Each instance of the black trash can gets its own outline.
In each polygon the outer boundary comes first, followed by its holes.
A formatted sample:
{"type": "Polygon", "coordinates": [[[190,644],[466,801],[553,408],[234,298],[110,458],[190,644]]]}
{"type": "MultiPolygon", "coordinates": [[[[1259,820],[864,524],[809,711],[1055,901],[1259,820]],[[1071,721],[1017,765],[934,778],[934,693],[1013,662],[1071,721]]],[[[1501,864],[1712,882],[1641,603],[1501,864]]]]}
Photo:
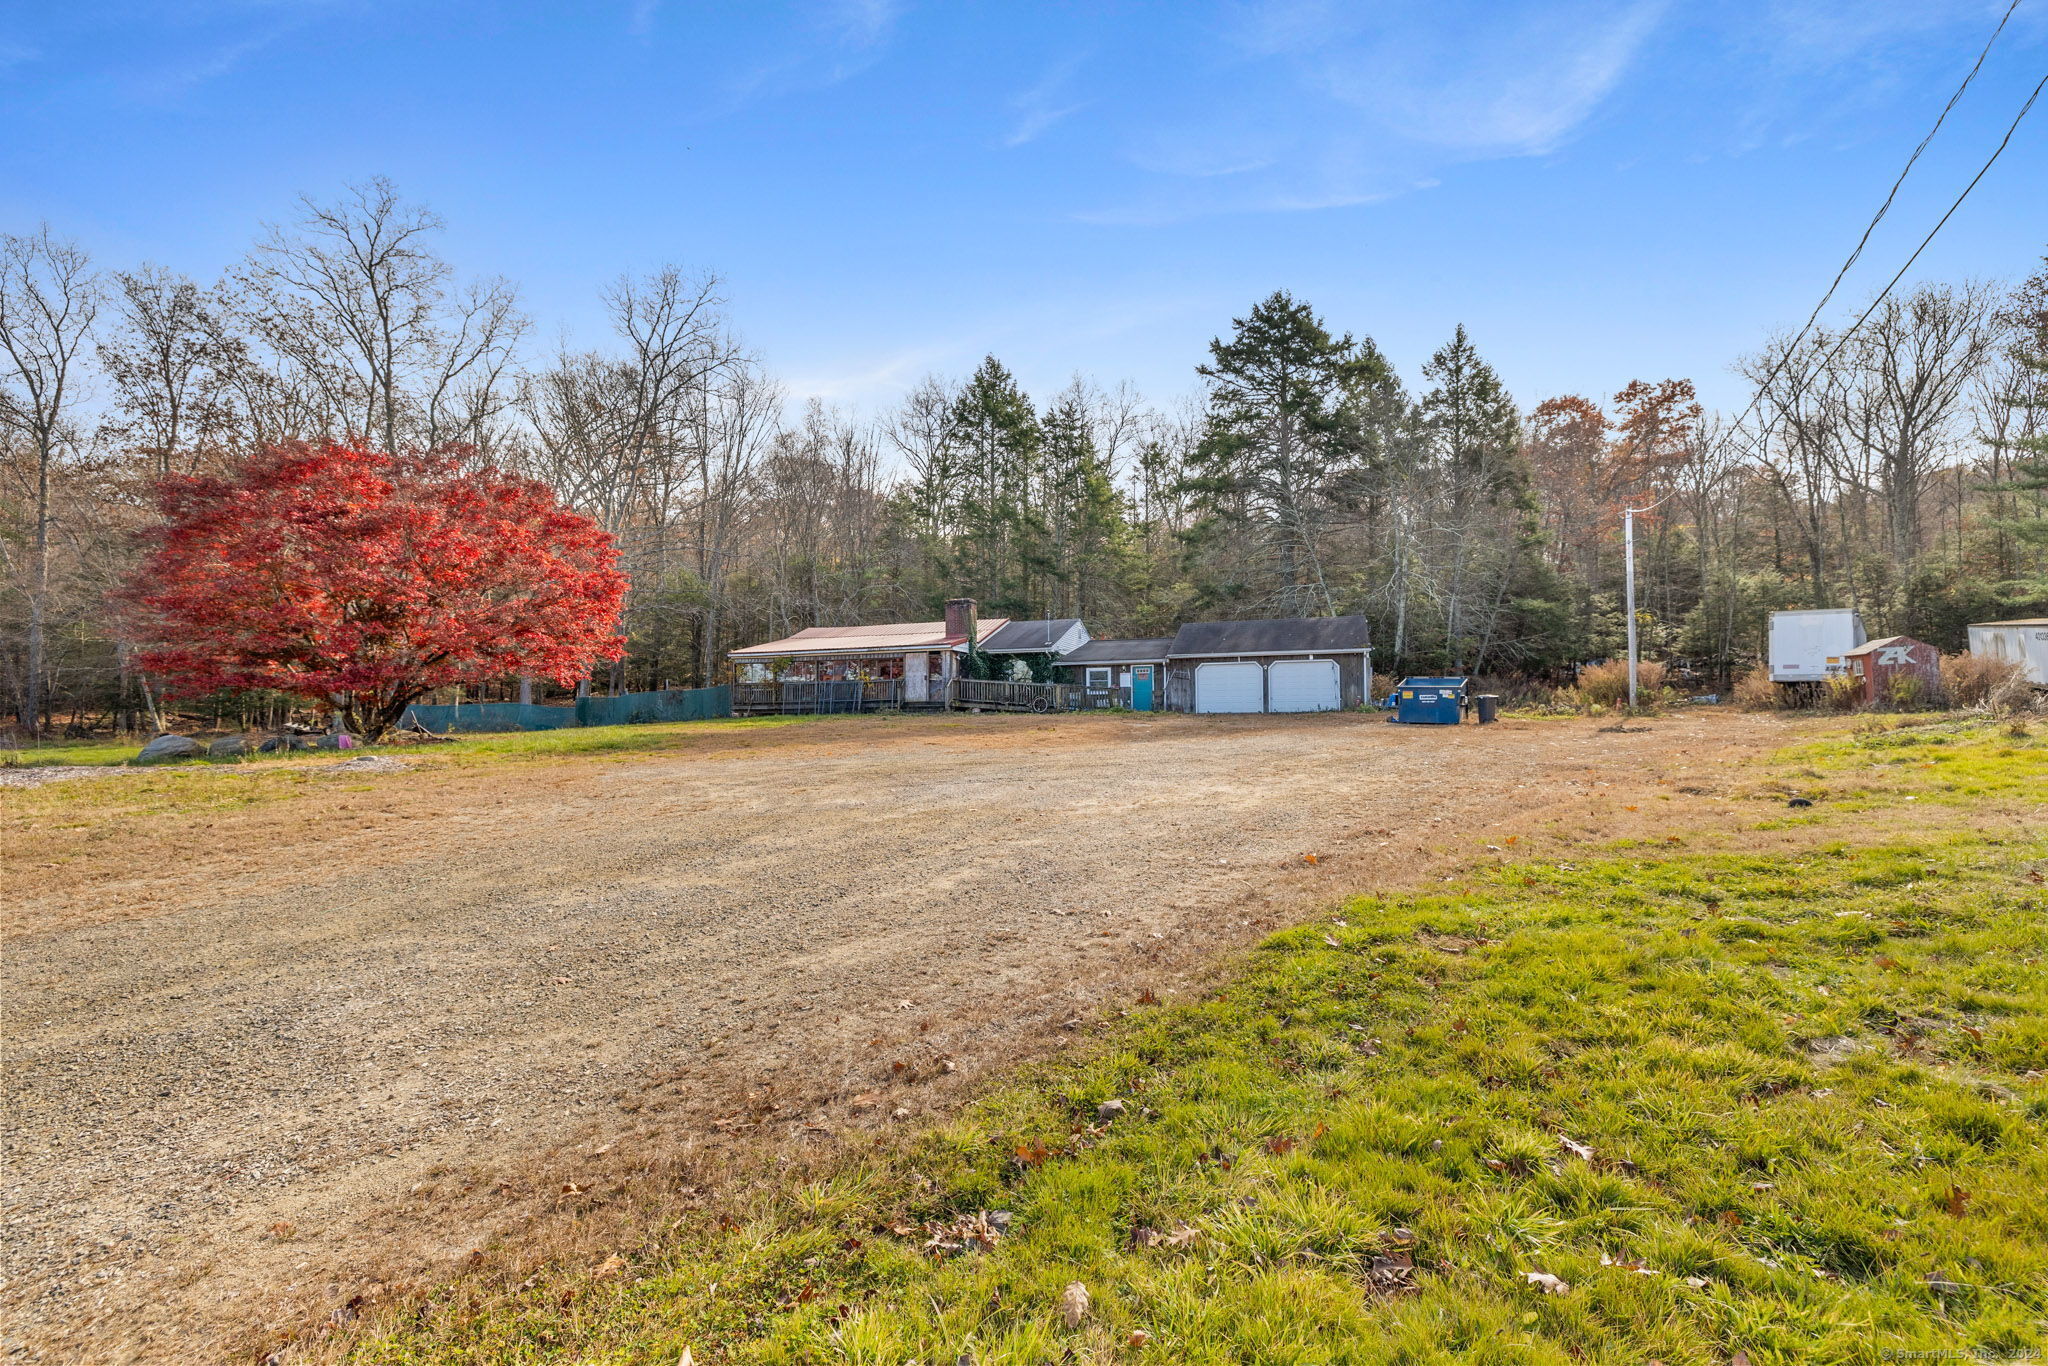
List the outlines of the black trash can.
{"type": "Polygon", "coordinates": [[[1490,694],[1475,694],[1474,701],[1478,722],[1483,725],[1494,722],[1498,719],[1499,703],[1499,696],[1490,694]]]}

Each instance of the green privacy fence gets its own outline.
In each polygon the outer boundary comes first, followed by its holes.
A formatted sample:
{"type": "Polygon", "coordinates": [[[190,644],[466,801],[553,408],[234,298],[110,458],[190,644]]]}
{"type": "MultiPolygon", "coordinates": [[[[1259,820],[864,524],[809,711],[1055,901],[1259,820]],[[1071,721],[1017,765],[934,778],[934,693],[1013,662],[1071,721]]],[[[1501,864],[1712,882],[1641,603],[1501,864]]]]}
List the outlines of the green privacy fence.
{"type": "Polygon", "coordinates": [[[474,703],[454,705],[416,705],[408,709],[401,726],[419,725],[435,733],[543,730],[570,727],[714,719],[733,715],[730,687],[720,687],[627,693],[618,696],[578,698],[572,706],[511,703],[474,703]]]}

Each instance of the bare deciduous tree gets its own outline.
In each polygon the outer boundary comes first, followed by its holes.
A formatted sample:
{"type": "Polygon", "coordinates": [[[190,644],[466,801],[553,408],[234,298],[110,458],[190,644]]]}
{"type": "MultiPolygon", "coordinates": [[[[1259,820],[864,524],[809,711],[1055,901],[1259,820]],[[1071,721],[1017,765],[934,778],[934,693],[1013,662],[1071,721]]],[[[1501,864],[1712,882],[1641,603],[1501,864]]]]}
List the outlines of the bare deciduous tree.
{"type": "Polygon", "coordinates": [[[241,324],[269,350],[277,367],[317,403],[317,414],[331,433],[360,433],[387,449],[464,443],[487,453],[500,435],[495,424],[510,401],[509,368],[527,325],[510,284],[497,278],[452,288],[452,268],[432,252],[427,239],[444,225],[431,211],[404,203],[389,180],[378,178],[353,187],[338,203],[324,205],[306,198],[296,234],[274,227],[232,276],[241,324]]]}
{"type": "Polygon", "coordinates": [[[33,732],[41,725],[45,660],[45,627],[50,574],[51,484],[53,465],[79,439],[74,420],[82,366],[104,289],[86,253],[74,243],[55,238],[46,225],[33,234],[0,236],[0,348],[8,367],[0,376],[0,425],[29,448],[33,468],[29,536],[24,591],[27,603],[24,648],[16,694],[19,724],[33,732]]]}

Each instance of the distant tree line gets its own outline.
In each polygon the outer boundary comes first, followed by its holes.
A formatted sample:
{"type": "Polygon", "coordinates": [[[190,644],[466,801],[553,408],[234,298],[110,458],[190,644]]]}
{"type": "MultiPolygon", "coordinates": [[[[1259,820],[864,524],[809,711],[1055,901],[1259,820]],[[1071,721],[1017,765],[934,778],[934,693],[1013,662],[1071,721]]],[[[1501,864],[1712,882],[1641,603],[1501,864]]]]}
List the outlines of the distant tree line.
{"type": "Polygon", "coordinates": [[[624,655],[594,686],[613,691],[718,680],[727,649],[815,624],[934,618],[946,597],[976,596],[992,616],[1082,616],[1097,635],[1162,634],[1184,619],[1367,613],[1382,671],[1478,672],[1559,679],[1622,648],[1620,510],[1638,506],[1639,623],[1648,653],[1723,675],[1757,650],[1768,611],[1787,606],[1858,606],[1873,627],[1960,648],[1966,621],[2048,611],[2048,270],[2009,290],[1978,282],[1927,285],[1879,303],[1855,332],[1773,339],[1737,363],[1754,396],[1738,422],[1704,413],[1689,379],[1638,380],[1606,399],[1559,394],[1522,411],[1461,326],[1406,385],[1369,336],[1334,332],[1306,301],[1277,292],[1231,323],[1196,369],[1200,397],[1170,409],[1084,379],[1034,399],[993,356],[966,377],[928,377],[885,414],[862,416],[791,399],[734,332],[715,278],[671,268],[619,279],[605,294],[613,338],[592,351],[542,349],[508,281],[461,279],[432,245],[440,220],[378,180],[302,209],[210,286],[149,266],[106,272],[49,230],[0,238],[0,680],[18,723],[37,728],[143,716],[150,693],[108,604],[153,516],[152,481],[167,474],[217,474],[278,441],[355,436],[391,452],[440,450],[545,481],[614,536],[630,578],[624,655]]]}

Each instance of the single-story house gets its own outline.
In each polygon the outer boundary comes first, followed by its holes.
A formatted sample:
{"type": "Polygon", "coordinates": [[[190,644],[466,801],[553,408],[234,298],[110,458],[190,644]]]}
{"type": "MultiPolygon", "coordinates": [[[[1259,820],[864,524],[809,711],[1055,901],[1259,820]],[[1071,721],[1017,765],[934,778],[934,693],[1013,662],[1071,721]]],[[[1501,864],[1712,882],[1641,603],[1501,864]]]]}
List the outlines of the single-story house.
{"type": "Polygon", "coordinates": [[[1121,694],[1135,710],[1155,710],[1163,706],[1164,692],[1159,685],[1166,667],[1168,649],[1173,641],[1169,638],[1094,639],[1061,656],[1057,665],[1066,675],[1066,681],[1081,688],[1098,703],[1106,703],[1111,693],[1121,694]]]}
{"type": "Polygon", "coordinates": [[[961,662],[974,641],[985,654],[1055,653],[1067,640],[1086,641],[1086,631],[1079,620],[1021,622],[1003,618],[979,619],[974,598],[948,600],[942,621],[839,627],[809,627],[788,637],[730,651],[742,683],[790,682],[896,684],[889,692],[906,705],[944,703],[947,684],[963,674],[961,662]]]}
{"type": "Polygon", "coordinates": [[[1190,623],[1181,626],[1166,651],[1164,703],[1166,709],[1210,713],[1307,712],[1358,708],[1372,696],[1371,650],[1366,617],[1353,616],[1190,623]]]}
{"type": "Polygon", "coordinates": [[[1939,648],[1911,637],[1895,636],[1867,642],[1847,651],[1843,658],[1847,676],[1855,680],[1865,703],[1907,703],[1937,697],[1942,689],[1939,648]]]}

